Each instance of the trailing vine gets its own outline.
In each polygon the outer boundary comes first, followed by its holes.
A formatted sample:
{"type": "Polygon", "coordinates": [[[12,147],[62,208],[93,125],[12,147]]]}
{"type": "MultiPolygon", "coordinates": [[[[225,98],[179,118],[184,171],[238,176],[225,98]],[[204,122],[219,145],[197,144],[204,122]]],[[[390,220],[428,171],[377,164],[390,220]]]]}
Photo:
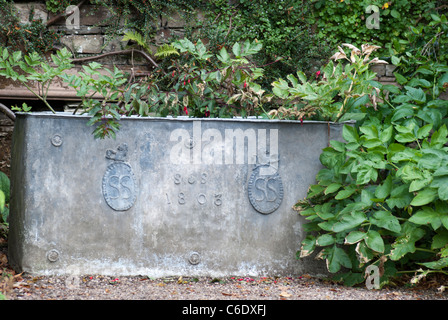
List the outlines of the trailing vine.
{"type": "Polygon", "coordinates": [[[52,30],[48,30],[46,25],[42,20],[35,17],[34,14],[34,9],[31,10],[28,18],[28,22],[21,22],[18,16],[17,11],[13,4],[13,2],[5,0],[0,0],[0,14],[2,17],[2,24],[0,27],[0,42],[4,46],[14,51],[19,50],[25,53],[37,52],[37,53],[42,54],[54,48],[54,45],[60,41],[61,34],[52,30]]]}

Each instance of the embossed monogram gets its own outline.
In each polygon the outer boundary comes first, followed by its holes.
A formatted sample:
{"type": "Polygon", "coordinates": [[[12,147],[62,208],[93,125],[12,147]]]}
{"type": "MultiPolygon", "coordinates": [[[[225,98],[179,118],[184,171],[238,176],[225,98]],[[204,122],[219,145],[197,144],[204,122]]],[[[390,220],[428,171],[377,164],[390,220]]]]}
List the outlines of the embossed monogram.
{"type": "Polygon", "coordinates": [[[136,200],[137,186],[135,178],[133,173],[132,168],[129,164],[124,162],[127,155],[127,144],[118,146],[117,151],[107,150],[106,154],[106,158],[115,161],[107,167],[106,172],[103,178],[103,195],[108,205],[113,209],[117,211],[125,211],[131,208],[134,204],[136,200]]]}
{"type": "Polygon", "coordinates": [[[248,191],[249,199],[254,209],[263,214],[269,214],[278,209],[282,202],[283,198],[283,186],[281,178],[278,172],[270,175],[261,175],[260,170],[262,166],[257,166],[253,171],[248,183],[248,191]]]}

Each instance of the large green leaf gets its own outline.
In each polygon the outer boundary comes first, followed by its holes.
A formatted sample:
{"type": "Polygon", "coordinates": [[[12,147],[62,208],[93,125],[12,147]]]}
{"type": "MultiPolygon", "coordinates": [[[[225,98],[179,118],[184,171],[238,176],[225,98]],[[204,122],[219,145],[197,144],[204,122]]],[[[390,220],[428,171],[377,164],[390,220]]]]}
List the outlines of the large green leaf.
{"type": "Polygon", "coordinates": [[[3,191],[5,198],[5,202],[8,203],[9,203],[10,197],[10,181],[7,175],[2,172],[0,172],[0,191],[3,191]]]}
{"type": "Polygon", "coordinates": [[[410,223],[405,223],[402,229],[402,236],[398,237],[395,242],[391,245],[392,249],[390,255],[391,260],[395,261],[399,260],[407,254],[415,252],[416,248],[415,247],[415,242],[422,238],[425,234],[424,230],[415,226],[410,223]]]}
{"type": "Polygon", "coordinates": [[[6,202],[5,201],[5,196],[4,192],[0,190],[0,212],[1,214],[4,210],[6,202]]]}
{"type": "Polygon", "coordinates": [[[413,206],[423,206],[430,203],[436,199],[438,195],[438,190],[433,188],[428,187],[419,192],[418,193],[411,202],[410,204],[413,206]]]}
{"type": "Polygon", "coordinates": [[[356,129],[352,126],[348,125],[344,125],[342,135],[346,142],[358,142],[359,140],[359,136],[356,129]]]}
{"type": "Polygon", "coordinates": [[[408,86],[404,86],[407,90],[407,96],[411,98],[413,100],[417,102],[422,102],[420,103],[426,102],[426,96],[424,92],[421,88],[416,88],[408,86]]]}
{"type": "Polygon", "coordinates": [[[409,189],[408,185],[404,184],[396,187],[392,189],[391,193],[390,198],[386,200],[386,202],[391,209],[396,208],[394,207],[400,208],[404,208],[409,205],[412,200],[413,196],[408,190],[409,189]]]}
{"type": "Polygon", "coordinates": [[[442,224],[448,229],[448,215],[445,213],[427,206],[426,206],[414,214],[409,218],[409,221],[419,225],[425,225],[430,224],[434,230],[438,229],[442,224]]]}
{"type": "Polygon", "coordinates": [[[393,176],[389,175],[388,176],[381,185],[377,186],[376,190],[375,191],[375,197],[379,199],[384,199],[388,197],[389,196],[392,189],[392,177],[393,176]]]}
{"type": "Polygon", "coordinates": [[[365,240],[367,246],[371,249],[377,252],[384,252],[385,247],[384,242],[381,236],[378,232],[373,230],[369,230],[367,233],[365,240]]]}
{"type": "Polygon", "coordinates": [[[362,240],[366,237],[366,233],[361,231],[351,231],[345,238],[345,244],[353,244],[358,242],[362,240]]]}
{"type": "Polygon", "coordinates": [[[366,161],[363,165],[358,168],[356,183],[360,185],[363,185],[368,183],[371,181],[376,181],[378,177],[378,173],[377,169],[374,168],[373,163],[366,161]]]}
{"type": "Polygon", "coordinates": [[[326,262],[328,271],[332,273],[335,273],[341,270],[341,266],[348,268],[352,268],[352,264],[350,259],[346,252],[341,248],[340,248],[335,245],[331,248],[328,248],[326,252],[326,262]]]}
{"type": "Polygon", "coordinates": [[[365,221],[366,221],[366,216],[363,212],[357,211],[353,212],[349,213],[351,214],[344,214],[342,218],[337,222],[333,225],[332,230],[337,233],[340,232],[352,229],[358,226],[365,221]]]}
{"type": "Polygon", "coordinates": [[[444,229],[440,229],[436,231],[439,232],[435,235],[434,236],[431,245],[431,249],[439,249],[445,247],[448,243],[448,230],[444,229]]]}
{"type": "Polygon", "coordinates": [[[335,243],[335,240],[333,236],[329,234],[324,234],[320,236],[316,239],[316,244],[319,246],[327,246],[335,243]]]}
{"type": "Polygon", "coordinates": [[[340,200],[345,199],[349,197],[354,193],[356,192],[357,188],[356,186],[352,185],[345,187],[343,190],[339,191],[337,195],[335,197],[336,200],[340,200]]]}
{"type": "Polygon", "coordinates": [[[382,228],[398,233],[401,231],[401,227],[398,219],[388,211],[378,211],[373,214],[373,215],[369,220],[370,222],[380,228],[382,228]]]}
{"type": "Polygon", "coordinates": [[[438,270],[448,267],[448,257],[444,257],[436,261],[423,263],[419,263],[419,264],[431,269],[438,270]]]}

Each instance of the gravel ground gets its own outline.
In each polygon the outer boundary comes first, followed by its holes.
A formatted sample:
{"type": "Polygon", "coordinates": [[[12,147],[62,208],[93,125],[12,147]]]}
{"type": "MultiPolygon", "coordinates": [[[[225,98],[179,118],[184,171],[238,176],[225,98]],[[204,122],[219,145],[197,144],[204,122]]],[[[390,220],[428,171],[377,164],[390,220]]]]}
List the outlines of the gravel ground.
{"type": "Polygon", "coordinates": [[[190,301],[195,300],[292,300],[448,300],[448,290],[444,290],[445,285],[448,289],[448,277],[434,276],[424,279],[416,286],[409,286],[409,280],[393,286],[386,286],[378,290],[369,290],[364,284],[357,287],[346,287],[325,279],[313,277],[306,274],[293,277],[260,277],[256,278],[242,277],[230,277],[217,279],[207,278],[179,277],[180,276],[153,279],[145,276],[127,277],[115,277],[96,275],[90,275],[73,277],[67,276],[36,276],[25,274],[16,274],[8,265],[6,248],[0,248],[0,291],[7,300],[153,300],[157,301],[166,300],[190,301]]]}
{"type": "Polygon", "coordinates": [[[368,290],[365,286],[355,287],[346,287],[327,280],[316,278],[306,275],[291,278],[287,277],[277,278],[266,277],[254,278],[247,278],[231,277],[223,279],[171,277],[158,279],[151,279],[147,277],[121,277],[117,278],[97,275],[78,277],[35,277],[27,275],[18,275],[8,288],[7,295],[7,300],[448,300],[448,293],[434,286],[429,288],[407,287],[383,288],[379,290],[368,290]]]}

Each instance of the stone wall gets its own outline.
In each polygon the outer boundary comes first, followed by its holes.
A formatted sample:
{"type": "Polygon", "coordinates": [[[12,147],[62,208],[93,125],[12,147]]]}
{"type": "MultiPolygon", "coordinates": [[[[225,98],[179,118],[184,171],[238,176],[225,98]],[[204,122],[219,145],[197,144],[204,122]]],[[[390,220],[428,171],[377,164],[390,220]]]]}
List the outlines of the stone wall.
{"type": "MultiPolygon", "coordinates": [[[[74,27],[72,19],[63,17],[50,24],[49,29],[54,30],[63,34],[59,48],[66,47],[73,52],[74,58],[83,58],[115,52],[129,48],[129,41],[123,41],[123,32],[118,32],[118,37],[112,38],[107,35],[107,28],[106,19],[111,17],[107,8],[101,7],[96,9],[91,5],[85,4],[79,7],[79,27],[74,27]]],[[[131,54],[109,55],[95,61],[110,69],[113,65],[126,72],[131,73],[136,77],[148,76],[155,66],[139,54],[135,52],[131,54]]],[[[168,17],[161,16],[155,23],[159,28],[154,40],[153,54],[157,46],[165,42],[167,37],[171,35],[183,36],[186,23],[179,15],[173,14],[168,17]]],[[[34,17],[40,19],[44,22],[51,21],[57,16],[46,10],[46,4],[42,1],[29,2],[25,1],[16,1],[15,5],[18,12],[18,16],[22,22],[29,22],[30,11],[34,8],[34,17]]],[[[6,79],[0,79],[0,100],[35,100],[34,96],[26,89],[6,79]]],[[[57,100],[62,101],[79,100],[74,89],[67,86],[61,82],[55,82],[50,88],[48,95],[48,100],[57,100]]],[[[76,67],[69,71],[75,73],[81,69],[82,62],[76,63],[76,67]]],[[[203,18],[199,12],[196,20],[203,18]]]]}
{"type": "MultiPolygon", "coordinates": [[[[110,39],[106,38],[107,20],[111,16],[107,9],[103,7],[95,9],[93,5],[84,4],[79,9],[79,28],[72,28],[73,20],[63,18],[58,20],[49,27],[49,29],[65,33],[61,41],[62,45],[66,46],[75,53],[77,57],[82,57],[106,53],[123,49],[128,45],[128,41],[122,41],[121,37],[110,39]]],[[[169,18],[162,16],[154,24],[160,28],[155,37],[154,41],[157,45],[165,42],[166,38],[171,35],[183,35],[186,24],[177,14],[172,14],[169,18]]],[[[40,1],[32,2],[16,3],[15,5],[18,10],[19,16],[22,22],[27,22],[31,8],[34,8],[35,18],[40,18],[45,22],[54,18],[56,15],[46,10],[45,2],[40,1]]],[[[106,63],[112,63],[120,65],[127,65],[131,63],[131,56],[112,56],[102,61],[106,63]]],[[[144,65],[147,63],[135,56],[134,65],[144,65]]],[[[198,19],[201,19],[201,14],[198,14],[198,19]]]]}
{"type": "Polygon", "coordinates": [[[381,83],[384,84],[389,84],[398,85],[395,80],[395,77],[393,73],[395,71],[396,67],[396,66],[390,64],[388,65],[379,64],[377,65],[372,65],[370,69],[377,74],[377,76],[376,80],[381,83]]]}
{"type": "Polygon", "coordinates": [[[11,149],[12,146],[11,141],[12,137],[12,133],[14,126],[14,122],[8,118],[0,111],[0,171],[4,173],[9,176],[10,174],[11,149]]]}

